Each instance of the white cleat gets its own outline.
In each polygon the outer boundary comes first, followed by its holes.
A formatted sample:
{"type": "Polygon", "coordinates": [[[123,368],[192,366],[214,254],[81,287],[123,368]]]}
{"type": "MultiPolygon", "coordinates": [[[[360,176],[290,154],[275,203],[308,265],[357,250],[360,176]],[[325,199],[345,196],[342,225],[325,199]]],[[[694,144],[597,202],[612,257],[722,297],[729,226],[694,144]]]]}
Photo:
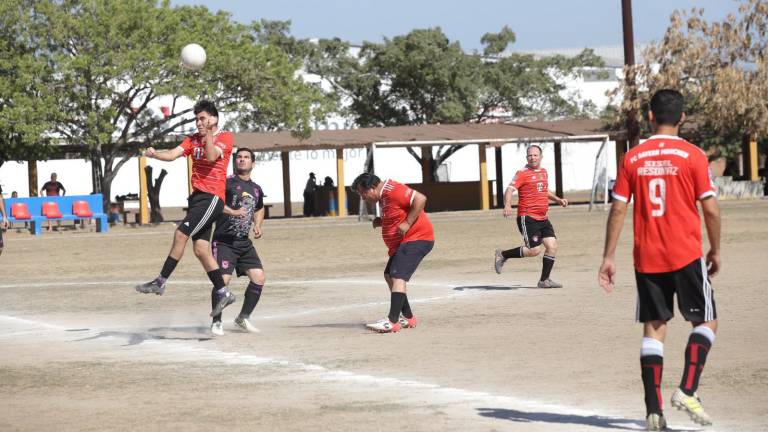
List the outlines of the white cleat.
{"type": "Polygon", "coordinates": [[[712,425],[712,419],[704,410],[701,404],[701,401],[697,394],[690,396],[686,395],[679,387],[673,394],[671,400],[671,405],[678,409],[686,411],[690,417],[692,421],[703,426],[712,425]]]}
{"type": "Polygon", "coordinates": [[[260,330],[250,323],[250,321],[246,318],[237,317],[234,321],[235,324],[239,327],[247,332],[252,333],[260,333],[260,330]]]}
{"type": "Polygon", "coordinates": [[[667,426],[666,421],[662,414],[652,413],[647,416],[646,425],[646,431],[667,431],[667,426]]]}
{"type": "Polygon", "coordinates": [[[211,333],[216,336],[222,336],[224,335],[224,331],[222,322],[218,321],[211,324],[211,333]]]}
{"type": "Polygon", "coordinates": [[[370,324],[366,324],[366,327],[370,330],[380,333],[392,333],[396,332],[400,330],[401,326],[399,322],[394,323],[390,322],[388,316],[376,322],[370,324]]]}

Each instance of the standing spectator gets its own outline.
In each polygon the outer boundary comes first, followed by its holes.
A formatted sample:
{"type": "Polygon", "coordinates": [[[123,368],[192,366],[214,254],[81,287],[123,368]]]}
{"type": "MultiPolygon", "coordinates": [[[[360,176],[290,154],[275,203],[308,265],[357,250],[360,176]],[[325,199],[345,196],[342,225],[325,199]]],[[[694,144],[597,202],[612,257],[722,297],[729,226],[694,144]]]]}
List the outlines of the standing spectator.
{"type": "MultiPolygon", "coordinates": [[[[51,180],[45,183],[42,187],[40,192],[42,193],[45,192],[45,196],[63,196],[67,193],[62,183],[57,181],[57,175],[55,172],[51,174],[51,180]]],[[[50,219],[48,222],[48,231],[52,231],[52,225],[50,219]]],[[[57,221],[57,228],[61,226],[61,221],[57,221]]]]}
{"type": "Polygon", "coordinates": [[[315,214],[315,201],[314,197],[315,193],[315,189],[317,188],[316,182],[316,178],[314,172],[310,172],[303,194],[304,201],[303,210],[303,216],[311,216],[315,214]]]}
{"type": "Polygon", "coordinates": [[[1,255],[4,247],[3,237],[2,234],[2,230],[10,226],[7,217],[5,209],[5,204],[2,195],[2,189],[0,186],[0,213],[2,213],[2,221],[0,224],[0,253],[1,255]]]}

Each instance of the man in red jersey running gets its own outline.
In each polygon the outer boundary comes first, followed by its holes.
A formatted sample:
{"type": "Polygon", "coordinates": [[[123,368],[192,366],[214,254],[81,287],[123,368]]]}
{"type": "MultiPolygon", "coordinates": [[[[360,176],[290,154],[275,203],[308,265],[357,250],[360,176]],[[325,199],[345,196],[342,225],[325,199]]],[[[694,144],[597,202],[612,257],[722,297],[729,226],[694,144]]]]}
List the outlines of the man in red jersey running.
{"type": "Polygon", "coordinates": [[[527,164],[523,169],[518,171],[506,190],[504,197],[505,204],[503,213],[504,217],[511,217],[513,213],[512,207],[512,197],[515,192],[519,193],[517,216],[517,226],[523,237],[524,245],[519,247],[507,250],[495,250],[494,266],[496,273],[500,275],[502,267],[507,259],[514,258],[534,257],[541,253],[543,244],[544,254],[540,279],[537,284],[537,288],[561,288],[563,285],[550,279],[550,274],[553,267],[558,246],[553,226],[548,218],[549,200],[553,200],[563,207],[567,207],[568,201],[557,196],[548,190],[548,175],[546,169],[541,167],[542,151],[538,145],[530,145],[527,150],[527,164]]]}
{"type": "MultiPolygon", "coordinates": [[[[210,239],[213,224],[222,213],[224,207],[227,166],[233,147],[233,133],[218,130],[218,111],[212,102],[204,100],[198,102],[194,108],[198,133],[189,136],[175,149],[164,151],[158,151],[151,147],[144,152],[144,156],[164,161],[171,161],[183,156],[192,156],[192,179],[193,192],[188,199],[188,210],[185,218],[176,229],[171,250],[158,276],[151,281],[134,287],[138,292],[162,295],[165,289],[166,282],[183,255],[188,238],[193,238],[193,250],[205,269],[213,285],[212,294],[213,309],[210,316],[216,316],[227,306],[235,302],[235,297],[227,288],[216,260],[213,256],[210,247],[210,239]]],[[[242,215],[246,212],[241,209],[238,214],[242,215]]]]}
{"type": "Polygon", "coordinates": [[[427,198],[422,194],[400,183],[390,180],[381,181],[377,176],[371,173],[363,173],[354,180],[352,187],[367,203],[379,203],[381,210],[381,216],[374,219],[372,223],[374,228],[381,227],[383,240],[388,249],[389,259],[384,270],[384,276],[391,294],[390,312],[388,316],[372,324],[367,324],[368,329],[382,333],[396,332],[403,328],[412,328],[416,326],[416,321],[407,298],[406,284],[422,260],[434,247],[434,234],[432,225],[424,211],[427,198]]]}
{"type": "Polygon", "coordinates": [[[668,321],[674,316],[673,297],[677,295],[678,308],[683,317],[694,325],[686,346],[683,376],[679,387],[672,396],[671,403],[675,408],[685,410],[694,422],[705,426],[712,423],[710,416],[704,411],[696,392],[706,359],[715,339],[717,315],[709,277],[716,275],[720,267],[720,212],[705,153],[699,148],[677,136],[679,127],[685,119],[683,111],[683,97],[678,91],[665,89],[655,93],[651,100],[649,117],[656,134],[624,155],[613,192],[614,199],[607,224],[604,254],[598,277],[600,285],[609,293],[614,288],[616,268],[614,260],[616,247],[630,200],[634,199],[634,260],[638,299],[636,320],[643,323],[643,337],[640,356],[641,374],[644,387],[648,430],[665,430],[666,421],[663,415],[660,389],[663,367],[663,353],[668,321]],[[710,245],[706,258],[702,258],[702,240],[697,201],[701,204],[710,245]]]}

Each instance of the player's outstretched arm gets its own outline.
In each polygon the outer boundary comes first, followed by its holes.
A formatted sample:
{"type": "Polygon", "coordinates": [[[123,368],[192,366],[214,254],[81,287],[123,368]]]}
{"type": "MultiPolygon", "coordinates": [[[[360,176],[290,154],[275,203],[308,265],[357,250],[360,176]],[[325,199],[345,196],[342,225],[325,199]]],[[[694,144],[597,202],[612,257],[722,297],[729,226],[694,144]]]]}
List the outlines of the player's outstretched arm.
{"type": "Polygon", "coordinates": [[[606,236],[604,249],[603,260],[598,275],[598,281],[601,287],[607,292],[611,292],[614,287],[614,277],[616,272],[615,263],[615,251],[627,211],[627,203],[619,200],[615,200],[612,204],[606,227],[606,236]]]}
{"type": "Polygon", "coordinates": [[[253,219],[253,226],[254,238],[258,239],[262,237],[263,233],[262,228],[265,212],[264,206],[258,210],[254,212],[253,219]]]}
{"type": "Polygon", "coordinates": [[[147,148],[143,153],[143,156],[163,161],[172,161],[180,157],[184,154],[184,149],[180,146],[169,150],[157,150],[152,147],[147,148]]]}
{"type": "Polygon", "coordinates": [[[719,271],[721,265],[720,252],[720,243],[721,225],[720,210],[719,205],[715,197],[711,196],[701,201],[705,224],[710,245],[710,249],[706,257],[706,262],[708,269],[708,273],[710,277],[714,277],[719,271]]]}

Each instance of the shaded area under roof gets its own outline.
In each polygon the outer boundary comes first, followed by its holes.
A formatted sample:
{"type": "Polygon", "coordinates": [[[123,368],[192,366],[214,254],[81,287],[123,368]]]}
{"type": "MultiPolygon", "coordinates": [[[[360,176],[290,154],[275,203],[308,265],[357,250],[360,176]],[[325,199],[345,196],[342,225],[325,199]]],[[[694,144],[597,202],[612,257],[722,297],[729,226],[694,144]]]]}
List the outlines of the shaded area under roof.
{"type": "Polygon", "coordinates": [[[256,133],[235,133],[235,143],[236,147],[247,147],[255,151],[284,151],[365,147],[372,144],[383,144],[406,145],[405,142],[421,143],[450,144],[452,140],[460,143],[477,142],[475,143],[489,142],[500,145],[506,142],[536,142],[600,140],[601,137],[614,136],[612,132],[605,130],[601,120],[580,119],[556,121],[494,124],[456,124],[434,125],[402,126],[316,131],[307,139],[300,139],[293,136],[288,131],[256,133]]]}

